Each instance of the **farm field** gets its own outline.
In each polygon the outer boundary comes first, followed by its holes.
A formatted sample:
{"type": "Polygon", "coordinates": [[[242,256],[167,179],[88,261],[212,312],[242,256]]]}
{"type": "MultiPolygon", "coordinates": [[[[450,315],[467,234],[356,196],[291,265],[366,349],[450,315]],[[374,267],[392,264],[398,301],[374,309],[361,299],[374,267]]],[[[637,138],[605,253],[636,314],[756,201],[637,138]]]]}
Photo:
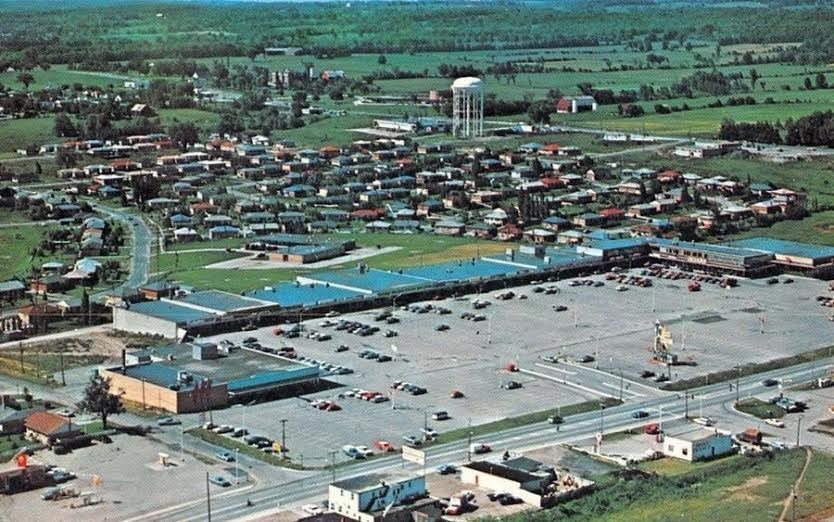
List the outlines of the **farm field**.
{"type": "MultiPolygon", "coordinates": [[[[35,80],[27,87],[31,91],[46,88],[50,86],[57,87],[63,85],[71,85],[79,83],[86,87],[105,87],[111,85],[118,87],[122,85],[124,81],[138,75],[129,76],[112,73],[107,73],[88,71],[71,70],[65,65],[55,65],[44,71],[38,68],[30,71],[35,80]]],[[[0,72],[0,83],[15,90],[23,90],[26,86],[17,80],[19,72],[0,72]]]]}

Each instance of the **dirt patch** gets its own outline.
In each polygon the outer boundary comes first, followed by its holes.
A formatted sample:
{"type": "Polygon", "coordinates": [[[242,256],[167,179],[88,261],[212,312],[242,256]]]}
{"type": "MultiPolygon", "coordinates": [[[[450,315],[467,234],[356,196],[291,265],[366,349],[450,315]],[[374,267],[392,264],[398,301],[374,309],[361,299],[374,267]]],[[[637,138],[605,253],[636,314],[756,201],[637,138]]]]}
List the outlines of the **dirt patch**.
{"type": "Polygon", "coordinates": [[[725,498],[728,500],[738,500],[751,502],[760,500],[762,497],[752,492],[752,490],[765,484],[769,481],[767,476],[757,476],[749,479],[740,485],[727,488],[729,495],[725,498]]]}

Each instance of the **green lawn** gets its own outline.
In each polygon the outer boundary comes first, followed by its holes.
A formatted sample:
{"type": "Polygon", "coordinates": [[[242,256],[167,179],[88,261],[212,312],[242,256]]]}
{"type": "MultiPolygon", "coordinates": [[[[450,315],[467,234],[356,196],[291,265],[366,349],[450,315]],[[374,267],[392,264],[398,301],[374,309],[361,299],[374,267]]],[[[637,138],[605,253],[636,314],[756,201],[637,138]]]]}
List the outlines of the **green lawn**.
{"type": "Polygon", "coordinates": [[[199,109],[160,109],[157,112],[162,124],[166,126],[173,122],[185,122],[192,123],[199,127],[206,129],[214,129],[221,117],[216,113],[199,109]]]}
{"type": "Polygon", "coordinates": [[[749,398],[740,401],[735,407],[738,411],[752,415],[761,419],[775,418],[780,419],[784,417],[787,412],[779,406],[771,404],[756,398],[749,398]]]}
{"type": "MultiPolygon", "coordinates": [[[[17,149],[26,147],[35,144],[39,146],[46,143],[53,143],[59,141],[53,134],[54,117],[39,117],[37,118],[32,118],[8,120],[0,120],[0,153],[14,153],[17,149]]],[[[16,170],[13,166],[11,170],[16,170]]]]}
{"type": "MultiPolygon", "coordinates": [[[[35,80],[29,87],[30,92],[51,86],[71,85],[79,82],[84,86],[94,86],[105,87],[112,84],[116,87],[122,86],[127,77],[117,74],[70,70],[64,65],[56,65],[45,71],[34,69],[31,73],[35,80]]],[[[19,72],[1,72],[0,77],[0,82],[11,89],[24,90],[24,85],[16,80],[19,72]]]]}
{"type": "Polygon", "coordinates": [[[657,473],[661,475],[673,477],[697,472],[703,474],[710,473],[711,470],[725,466],[729,462],[738,461],[746,457],[735,455],[727,458],[708,461],[690,462],[670,457],[641,462],[638,467],[642,470],[649,472],[657,473]]]}
{"type": "Polygon", "coordinates": [[[740,234],[732,239],[762,236],[808,243],[834,246],[834,211],[823,211],[799,221],[781,221],[768,228],[758,228],[740,234]]]}

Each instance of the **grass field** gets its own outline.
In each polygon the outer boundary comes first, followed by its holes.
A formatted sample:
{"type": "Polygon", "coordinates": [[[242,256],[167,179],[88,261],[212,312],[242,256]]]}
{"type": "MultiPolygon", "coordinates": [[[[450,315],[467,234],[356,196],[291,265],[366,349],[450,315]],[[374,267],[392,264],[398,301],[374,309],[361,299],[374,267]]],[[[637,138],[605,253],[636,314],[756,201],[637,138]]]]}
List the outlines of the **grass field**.
{"type": "Polygon", "coordinates": [[[825,211],[816,213],[800,221],[782,221],[768,228],[757,228],[736,236],[738,238],[762,236],[809,243],[834,246],[834,211],[825,211]]]}
{"type": "MultiPolygon", "coordinates": [[[[34,69],[31,73],[35,80],[29,87],[30,92],[51,86],[56,87],[63,85],[72,85],[79,82],[85,87],[91,86],[104,87],[111,85],[121,87],[124,81],[131,77],[116,74],[70,70],[64,65],[56,65],[45,71],[34,69]]],[[[0,83],[15,90],[24,90],[24,85],[16,80],[19,72],[1,72],[0,77],[0,83]]]]}
{"type": "Polygon", "coordinates": [[[26,147],[35,144],[40,145],[57,141],[53,134],[54,119],[51,117],[39,117],[33,118],[9,120],[0,120],[0,153],[14,153],[17,149],[26,147]]]}
{"type": "Polygon", "coordinates": [[[779,419],[783,418],[787,412],[779,406],[771,404],[756,398],[748,398],[740,401],[735,407],[736,410],[756,417],[762,419],[774,418],[779,419]]]}
{"type": "Polygon", "coordinates": [[[185,122],[192,123],[199,127],[206,129],[213,129],[220,120],[220,116],[216,113],[198,109],[159,109],[157,113],[163,125],[166,126],[174,122],[185,122]]]}
{"type": "MultiPolygon", "coordinates": [[[[787,497],[805,462],[805,451],[801,449],[771,455],[731,457],[711,462],[693,464],[672,459],[664,459],[641,465],[645,471],[656,471],[659,475],[648,478],[610,476],[598,482],[598,490],[592,494],[560,505],[550,510],[523,513],[503,518],[507,522],[548,522],[558,520],[583,520],[629,522],[682,520],[711,522],[717,520],[777,520],[787,497]]],[[[830,492],[834,482],[834,474],[829,473],[833,456],[815,451],[799,491],[798,515],[805,517],[825,513],[834,505],[830,492]]]]}

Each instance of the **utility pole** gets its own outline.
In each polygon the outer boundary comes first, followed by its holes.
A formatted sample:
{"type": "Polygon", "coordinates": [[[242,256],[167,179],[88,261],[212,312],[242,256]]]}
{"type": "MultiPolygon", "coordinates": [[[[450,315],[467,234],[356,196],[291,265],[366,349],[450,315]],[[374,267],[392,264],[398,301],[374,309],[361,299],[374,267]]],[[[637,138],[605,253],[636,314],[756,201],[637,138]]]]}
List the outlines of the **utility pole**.
{"type": "Polygon", "coordinates": [[[737,406],[740,402],[740,398],[739,383],[741,371],[741,367],[737,367],[736,386],[736,400],[735,402],[737,406]]]}
{"type": "MultiPolygon", "coordinates": [[[[60,367],[62,386],[66,386],[64,367],[64,366],[63,346],[59,352],[60,367]]],[[[144,398],[143,400],[143,408],[144,406],[144,398]]]]}
{"type": "Polygon", "coordinates": [[[25,373],[23,358],[24,348],[23,342],[19,342],[19,357],[21,375],[25,373]]]}
{"type": "Polygon", "coordinates": [[[282,433],[281,452],[284,453],[287,451],[286,448],[286,432],[285,428],[288,421],[288,419],[282,419],[281,418],[280,423],[281,421],[282,433]]]}
{"type": "Polygon", "coordinates": [[[604,403],[600,403],[600,433],[603,434],[604,432],[604,415],[605,405],[604,403]]]}
{"type": "Polygon", "coordinates": [[[620,368],[619,371],[620,376],[619,385],[619,400],[622,401],[623,399],[623,377],[622,368],[620,368]]]}
{"type": "Polygon", "coordinates": [[[796,447],[799,448],[800,446],[800,438],[801,428],[802,416],[797,417],[797,426],[796,443],[796,447]]]}
{"type": "Polygon", "coordinates": [[[329,452],[331,459],[331,461],[332,482],[336,482],[336,471],[335,460],[337,451],[334,450],[329,452]]]}
{"type": "Polygon", "coordinates": [[[471,428],[471,418],[468,418],[467,433],[467,462],[471,462],[471,454],[472,436],[473,434],[471,428]]]}
{"type": "Polygon", "coordinates": [[[206,482],[207,504],[208,514],[207,518],[208,522],[211,522],[211,508],[210,491],[209,472],[206,472],[206,482]]]}
{"type": "Polygon", "coordinates": [[[685,390],[685,419],[688,419],[689,417],[688,410],[688,406],[689,394],[688,390],[689,389],[685,390]]]}

